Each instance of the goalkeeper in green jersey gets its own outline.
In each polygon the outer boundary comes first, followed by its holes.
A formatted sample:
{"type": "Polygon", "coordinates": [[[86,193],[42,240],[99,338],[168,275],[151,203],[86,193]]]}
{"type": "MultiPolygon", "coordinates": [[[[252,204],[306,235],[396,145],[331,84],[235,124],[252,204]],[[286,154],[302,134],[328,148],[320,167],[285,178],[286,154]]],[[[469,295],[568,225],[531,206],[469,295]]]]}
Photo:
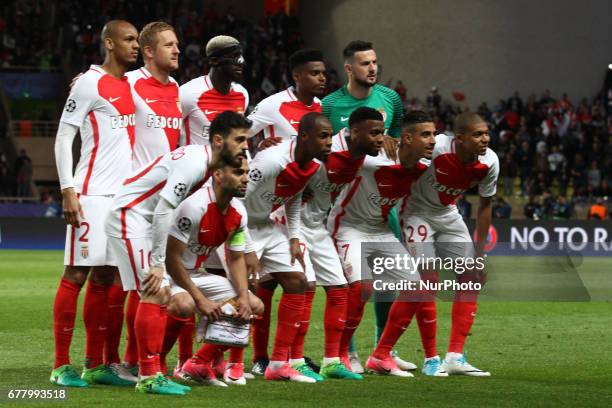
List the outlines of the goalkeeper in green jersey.
{"type": "MultiPolygon", "coordinates": [[[[400,135],[400,128],[403,111],[402,101],[398,94],[393,90],[377,83],[378,77],[378,67],[376,53],[371,42],[356,40],[351,42],[343,49],[344,68],[348,78],[347,84],[325,97],[322,101],[322,112],[330,120],[335,134],[348,125],[348,118],[356,108],[364,106],[373,108],[382,113],[386,136],[384,144],[385,151],[390,158],[394,159],[396,155],[397,141],[400,135]]],[[[375,302],[376,329],[375,342],[377,343],[386,323],[389,309],[393,299],[385,299],[385,302],[375,302]]],[[[355,351],[354,342],[351,342],[351,347],[349,355],[353,371],[360,373],[364,370],[355,351]]],[[[394,208],[389,215],[389,226],[396,236],[400,239],[400,228],[396,210],[394,208]]],[[[402,360],[394,354],[396,362],[401,369],[416,369],[415,365],[402,360]]]]}

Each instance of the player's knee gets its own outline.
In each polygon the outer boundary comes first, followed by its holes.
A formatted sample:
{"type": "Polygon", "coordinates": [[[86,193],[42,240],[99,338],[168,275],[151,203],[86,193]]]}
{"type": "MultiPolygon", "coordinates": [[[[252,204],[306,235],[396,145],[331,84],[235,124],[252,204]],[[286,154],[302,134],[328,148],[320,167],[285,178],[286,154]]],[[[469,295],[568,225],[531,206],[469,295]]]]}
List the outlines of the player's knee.
{"type": "Polygon", "coordinates": [[[76,285],[82,287],[87,279],[91,267],[73,266],[66,266],[63,274],[62,278],[67,280],[76,285]]]}
{"type": "Polygon", "coordinates": [[[92,268],[91,276],[90,278],[92,282],[98,284],[108,286],[112,285],[114,282],[117,269],[116,267],[106,266],[97,266],[92,268]]]}
{"type": "Polygon", "coordinates": [[[168,313],[172,315],[177,317],[186,318],[190,317],[193,313],[195,308],[195,304],[193,300],[189,294],[185,293],[181,293],[171,297],[168,303],[167,309],[168,313]]]}

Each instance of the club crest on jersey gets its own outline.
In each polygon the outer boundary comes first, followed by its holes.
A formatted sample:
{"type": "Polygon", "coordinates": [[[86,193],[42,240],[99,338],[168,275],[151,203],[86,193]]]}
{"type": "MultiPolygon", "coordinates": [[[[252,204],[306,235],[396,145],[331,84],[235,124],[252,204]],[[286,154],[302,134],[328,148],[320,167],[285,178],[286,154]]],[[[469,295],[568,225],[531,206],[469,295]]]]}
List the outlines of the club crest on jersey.
{"type": "Polygon", "coordinates": [[[65,111],[69,113],[71,113],[75,111],[77,106],[76,101],[73,99],[68,99],[65,106],[65,111]]]}
{"type": "Polygon", "coordinates": [[[81,255],[81,257],[84,259],[88,258],[89,254],[89,249],[87,244],[85,244],[81,246],[81,251],[80,249],[81,255]]]}
{"type": "Polygon", "coordinates": [[[111,116],[111,126],[113,129],[122,128],[126,128],[129,126],[135,126],[135,114],[128,114],[124,115],[121,115],[111,116]]]}
{"type": "Polygon", "coordinates": [[[187,217],[182,217],[178,220],[177,225],[177,226],[179,230],[184,232],[188,231],[191,227],[192,223],[190,219],[187,217]]]}
{"type": "Polygon", "coordinates": [[[187,187],[185,183],[179,183],[177,184],[176,184],[173,190],[175,195],[178,197],[184,197],[187,191],[187,187]]]}
{"type": "Polygon", "coordinates": [[[387,118],[387,114],[384,108],[382,107],[377,109],[381,114],[383,118],[383,122],[386,122],[387,118]]]}

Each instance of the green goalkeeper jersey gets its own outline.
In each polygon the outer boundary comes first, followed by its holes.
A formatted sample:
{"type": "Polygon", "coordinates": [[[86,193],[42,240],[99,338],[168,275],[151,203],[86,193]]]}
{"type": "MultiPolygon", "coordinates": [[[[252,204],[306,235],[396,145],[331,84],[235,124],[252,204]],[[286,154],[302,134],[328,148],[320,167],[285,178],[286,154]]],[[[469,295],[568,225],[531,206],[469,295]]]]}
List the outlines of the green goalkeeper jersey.
{"type": "Polygon", "coordinates": [[[369,96],[363,99],[355,99],[348,91],[346,85],[325,97],[322,101],[322,112],[330,121],[333,127],[334,134],[348,126],[348,119],[350,115],[356,108],[364,106],[374,108],[382,113],[384,120],[386,133],[393,137],[400,137],[401,120],[403,113],[403,108],[401,100],[399,96],[394,90],[375,83],[369,96]]]}

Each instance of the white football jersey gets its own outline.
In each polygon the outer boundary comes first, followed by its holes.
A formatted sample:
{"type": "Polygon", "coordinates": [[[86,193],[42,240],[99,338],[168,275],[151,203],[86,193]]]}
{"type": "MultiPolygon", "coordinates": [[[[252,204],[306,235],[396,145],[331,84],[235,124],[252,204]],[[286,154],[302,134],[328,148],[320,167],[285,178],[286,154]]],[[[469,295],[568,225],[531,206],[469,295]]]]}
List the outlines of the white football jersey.
{"type": "Polygon", "coordinates": [[[147,69],[143,67],[137,70],[129,71],[126,75],[131,86],[134,102],[136,106],[135,133],[135,138],[133,156],[133,169],[138,169],[148,164],[159,156],[174,150],[178,147],[182,119],[181,108],[179,101],[179,88],[177,83],[171,76],[168,83],[164,84],[155,79],[147,69]]]}
{"type": "Polygon", "coordinates": [[[459,161],[455,152],[455,138],[451,136],[441,134],[436,136],[436,143],[432,157],[431,164],[423,175],[414,185],[406,206],[405,211],[412,214],[427,213],[438,211],[456,210],[455,201],[457,197],[478,184],[478,194],[483,197],[490,197],[496,194],[496,187],[499,171],[499,161],[497,155],[488,147],[485,155],[479,156],[476,162],[466,165],[459,161]]]}
{"type": "Polygon", "coordinates": [[[321,112],[321,102],[316,96],[310,106],[304,104],[298,100],[294,92],[294,87],[290,88],[272,95],[262,100],[248,117],[254,123],[249,131],[249,136],[253,136],[263,130],[265,138],[274,137],[279,137],[285,140],[297,135],[299,123],[303,115],[312,112],[321,112]]]}
{"type": "Polygon", "coordinates": [[[187,245],[187,250],[183,254],[182,259],[184,267],[191,271],[198,270],[204,261],[220,246],[227,242],[227,248],[232,251],[244,251],[245,247],[244,235],[247,223],[247,213],[242,203],[237,198],[233,198],[225,213],[221,212],[217,205],[217,202],[211,180],[205,186],[194,193],[180,204],[174,214],[175,220],[170,229],[169,234],[187,245]]]}
{"type": "Polygon", "coordinates": [[[208,169],[212,154],[209,146],[192,145],[181,147],[156,159],[146,167],[137,171],[126,180],[114,199],[111,212],[112,221],[106,223],[106,233],[111,236],[123,238],[140,238],[150,236],[154,210],[161,196],[175,208],[191,193],[199,189],[210,176],[208,169]]]}
{"type": "Polygon", "coordinates": [[[301,214],[301,221],[306,225],[312,228],[316,228],[322,224],[330,209],[332,204],[345,186],[352,182],[364,161],[365,156],[358,159],[353,158],[349,153],[346,139],[350,134],[348,129],[344,128],[332,138],[332,152],[325,163],[321,163],[320,167],[310,180],[308,186],[313,191],[313,196],[310,200],[303,204],[301,214]]]}
{"type": "Polygon", "coordinates": [[[229,93],[225,95],[220,93],[214,88],[208,74],[194,79],[180,86],[179,90],[180,100],[184,122],[180,145],[198,144],[200,145],[209,144],[209,128],[211,123],[219,113],[229,110],[244,114],[249,104],[249,96],[247,91],[242,85],[232,82],[229,93]]]}
{"type": "Polygon", "coordinates": [[[293,138],[259,152],[250,163],[249,180],[244,203],[249,215],[249,226],[271,222],[270,216],[275,210],[291,201],[291,205],[285,207],[290,238],[296,237],[299,231],[299,222],[301,202],[301,194],[310,179],[321,165],[313,159],[304,168],[300,168],[294,157],[297,139],[293,138]]]}
{"type": "Polygon", "coordinates": [[[409,195],[412,183],[420,177],[427,168],[426,164],[419,162],[413,169],[407,170],[396,162],[391,160],[382,153],[375,157],[366,156],[363,163],[354,180],[351,184],[342,190],[329,215],[327,226],[333,237],[341,226],[347,226],[366,233],[379,234],[388,232],[388,214],[405,196],[409,195]]]}
{"type": "Polygon", "coordinates": [[[81,142],[80,158],[75,171],[75,192],[85,195],[112,195],[117,192],[132,167],[132,148],[134,137],[135,107],[127,78],[118,79],[106,73],[101,67],[92,65],[75,83],[66,102],[60,121],[80,128],[81,142]]]}

